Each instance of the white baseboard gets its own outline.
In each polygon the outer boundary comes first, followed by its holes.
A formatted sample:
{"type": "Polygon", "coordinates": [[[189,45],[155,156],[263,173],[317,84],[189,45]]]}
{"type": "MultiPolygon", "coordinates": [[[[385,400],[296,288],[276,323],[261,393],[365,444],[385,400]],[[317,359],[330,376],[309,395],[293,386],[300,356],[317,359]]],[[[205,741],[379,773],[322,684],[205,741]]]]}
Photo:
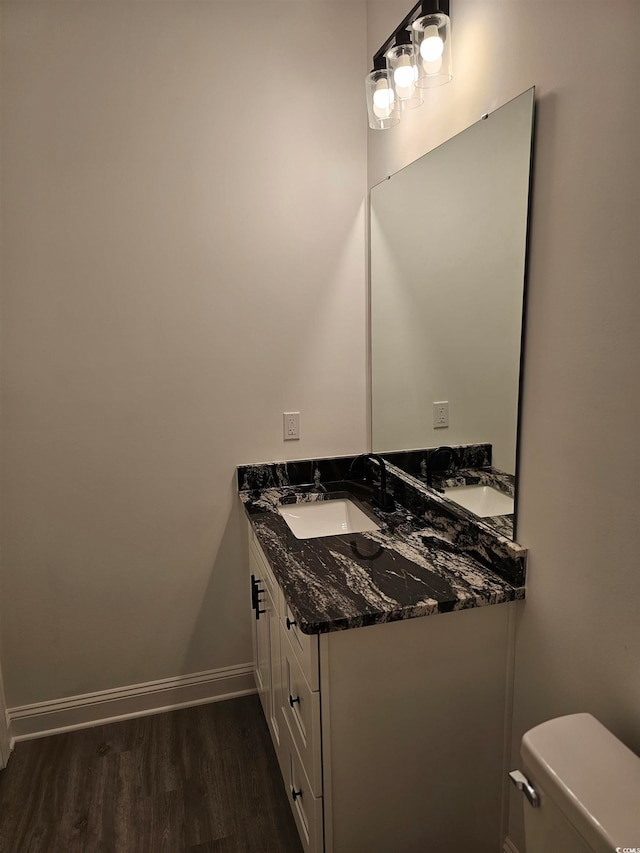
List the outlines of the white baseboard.
{"type": "Polygon", "coordinates": [[[14,742],[51,735],[140,716],[149,715],[254,693],[256,689],[253,678],[253,665],[249,663],[197,673],[55,700],[8,708],[7,715],[10,726],[12,748],[14,742]]]}
{"type": "Polygon", "coordinates": [[[516,847],[508,836],[505,840],[503,847],[503,853],[520,853],[516,847]]]}
{"type": "Polygon", "coordinates": [[[3,707],[0,722],[0,770],[4,769],[6,766],[13,748],[13,742],[11,724],[8,713],[3,707]]]}

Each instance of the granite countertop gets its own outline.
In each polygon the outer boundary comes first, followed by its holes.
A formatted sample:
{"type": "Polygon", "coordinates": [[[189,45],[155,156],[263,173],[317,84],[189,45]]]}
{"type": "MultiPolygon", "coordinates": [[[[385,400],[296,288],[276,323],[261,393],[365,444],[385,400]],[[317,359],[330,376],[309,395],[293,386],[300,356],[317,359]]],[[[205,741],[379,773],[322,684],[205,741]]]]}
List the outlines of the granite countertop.
{"type": "Polygon", "coordinates": [[[524,598],[525,549],[496,534],[494,543],[486,530],[475,529],[465,521],[423,511],[423,496],[414,491],[411,483],[391,474],[388,487],[396,493],[396,511],[387,514],[371,503],[371,490],[364,485],[342,479],[352,456],[339,459],[240,467],[238,471],[239,494],[245,510],[300,629],[309,635],[519,600],[524,598]],[[277,510],[278,504],[332,499],[346,493],[380,524],[379,530],[367,532],[297,540],[277,510]],[[341,479],[334,475],[341,470],[341,479]]]}
{"type": "MultiPolygon", "coordinates": [[[[487,444],[457,446],[455,450],[462,462],[453,472],[445,474],[436,471],[432,475],[433,485],[439,489],[445,489],[471,485],[488,485],[513,498],[515,494],[515,477],[491,465],[491,445],[487,444]]],[[[426,485],[426,460],[433,449],[397,451],[383,454],[388,462],[426,485]]],[[[506,514],[479,518],[475,516],[475,521],[513,540],[514,530],[514,514],[506,514]]],[[[465,516],[469,511],[460,506],[459,511],[465,516]]],[[[449,500],[456,501],[450,495],[449,500]]]]}

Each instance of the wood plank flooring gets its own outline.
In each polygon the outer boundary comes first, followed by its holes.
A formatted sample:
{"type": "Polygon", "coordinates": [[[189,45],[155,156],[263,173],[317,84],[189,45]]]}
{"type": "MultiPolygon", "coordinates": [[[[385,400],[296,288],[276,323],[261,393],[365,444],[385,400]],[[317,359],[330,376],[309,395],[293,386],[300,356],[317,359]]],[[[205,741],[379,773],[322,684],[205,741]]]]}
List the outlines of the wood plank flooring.
{"type": "Polygon", "coordinates": [[[301,847],[258,696],[254,695],[235,699],[18,743],[6,769],[0,773],[0,853],[251,853],[301,853],[301,847]]]}

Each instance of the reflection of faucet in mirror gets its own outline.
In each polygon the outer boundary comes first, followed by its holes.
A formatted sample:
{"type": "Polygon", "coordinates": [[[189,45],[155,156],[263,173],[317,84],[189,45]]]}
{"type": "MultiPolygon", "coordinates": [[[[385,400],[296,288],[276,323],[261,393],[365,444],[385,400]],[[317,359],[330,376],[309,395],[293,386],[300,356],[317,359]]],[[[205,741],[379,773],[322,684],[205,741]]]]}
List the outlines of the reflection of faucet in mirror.
{"type": "Polygon", "coordinates": [[[321,483],[321,475],[320,470],[316,467],[313,475],[314,485],[312,491],[318,493],[326,493],[327,491],[326,487],[321,483]]]}
{"type": "Polygon", "coordinates": [[[424,472],[427,486],[444,495],[444,489],[433,486],[433,473],[447,475],[457,466],[457,456],[453,448],[446,446],[441,446],[432,451],[427,458],[421,464],[421,472],[424,472]]]}
{"type": "Polygon", "coordinates": [[[380,455],[373,453],[365,453],[358,456],[354,459],[349,467],[347,478],[351,476],[354,465],[361,459],[364,461],[365,475],[366,482],[372,482],[371,471],[371,467],[372,463],[377,463],[379,470],[380,481],[378,485],[373,484],[373,491],[372,502],[381,509],[387,512],[393,512],[395,509],[395,501],[393,495],[388,494],[387,489],[387,474],[385,462],[380,455]]]}

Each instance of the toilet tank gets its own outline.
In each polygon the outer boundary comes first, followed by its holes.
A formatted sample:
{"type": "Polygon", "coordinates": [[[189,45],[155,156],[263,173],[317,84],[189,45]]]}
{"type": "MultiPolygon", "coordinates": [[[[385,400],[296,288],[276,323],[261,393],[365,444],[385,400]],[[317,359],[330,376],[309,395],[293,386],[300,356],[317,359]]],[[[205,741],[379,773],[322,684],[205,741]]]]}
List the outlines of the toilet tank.
{"type": "Polygon", "coordinates": [[[524,773],[540,798],[540,807],[534,808],[524,799],[526,853],[612,853],[618,848],[640,848],[640,759],[590,714],[582,713],[550,720],[528,731],[523,737],[521,751],[524,773]]]}

